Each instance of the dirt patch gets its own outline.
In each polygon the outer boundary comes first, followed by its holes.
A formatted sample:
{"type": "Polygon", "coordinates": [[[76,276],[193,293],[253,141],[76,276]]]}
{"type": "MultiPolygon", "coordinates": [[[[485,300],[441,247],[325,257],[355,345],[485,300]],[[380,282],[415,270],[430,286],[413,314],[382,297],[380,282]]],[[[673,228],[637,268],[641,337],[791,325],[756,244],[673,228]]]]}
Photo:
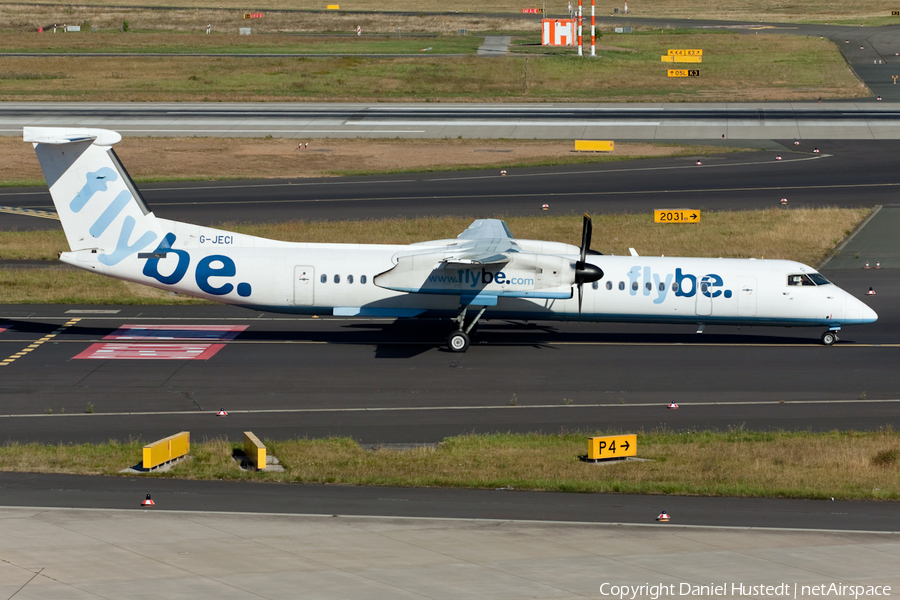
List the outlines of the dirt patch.
{"type": "MultiPolygon", "coordinates": [[[[228,138],[132,138],[116,144],[116,151],[132,176],[139,179],[156,178],[200,179],[241,178],[290,178],[327,176],[347,172],[379,172],[495,166],[500,168],[515,164],[592,161],[641,156],[666,156],[676,154],[705,154],[723,152],[723,148],[626,143],[616,144],[614,152],[606,154],[575,153],[572,141],[434,140],[307,139],[301,140],[228,138]]],[[[0,137],[0,181],[44,180],[31,145],[23,143],[19,138],[0,137]]]]}

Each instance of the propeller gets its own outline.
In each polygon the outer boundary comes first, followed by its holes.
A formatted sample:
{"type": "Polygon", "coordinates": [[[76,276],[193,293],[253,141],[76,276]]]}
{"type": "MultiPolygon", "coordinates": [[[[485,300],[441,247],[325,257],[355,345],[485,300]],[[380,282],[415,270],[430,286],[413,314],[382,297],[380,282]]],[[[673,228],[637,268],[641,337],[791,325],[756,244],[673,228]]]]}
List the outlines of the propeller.
{"type": "Polygon", "coordinates": [[[582,244],[581,242],[580,260],[576,262],[575,269],[575,280],[578,290],[578,311],[580,316],[582,310],[583,288],[583,283],[590,283],[598,280],[603,277],[603,270],[592,264],[586,263],[586,256],[590,247],[592,231],[592,224],[591,217],[585,213],[583,221],[582,244]]]}

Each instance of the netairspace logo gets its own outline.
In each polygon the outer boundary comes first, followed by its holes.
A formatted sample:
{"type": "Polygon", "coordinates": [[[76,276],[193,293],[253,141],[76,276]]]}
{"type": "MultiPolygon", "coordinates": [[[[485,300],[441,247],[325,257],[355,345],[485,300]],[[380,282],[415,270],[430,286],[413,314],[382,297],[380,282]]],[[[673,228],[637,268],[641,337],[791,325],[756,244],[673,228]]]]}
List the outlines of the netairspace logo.
{"type": "Polygon", "coordinates": [[[882,597],[891,595],[891,586],[882,586],[848,585],[840,583],[824,583],[816,585],[807,585],[795,583],[780,583],[773,585],[734,583],[711,583],[707,585],[701,585],[685,582],[675,584],[618,585],[607,583],[600,585],[600,595],[632,600],[639,598],[647,598],[657,600],[661,598],[690,596],[697,597],[717,597],[766,596],[795,599],[800,598],[829,597],[851,598],[882,597]]]}

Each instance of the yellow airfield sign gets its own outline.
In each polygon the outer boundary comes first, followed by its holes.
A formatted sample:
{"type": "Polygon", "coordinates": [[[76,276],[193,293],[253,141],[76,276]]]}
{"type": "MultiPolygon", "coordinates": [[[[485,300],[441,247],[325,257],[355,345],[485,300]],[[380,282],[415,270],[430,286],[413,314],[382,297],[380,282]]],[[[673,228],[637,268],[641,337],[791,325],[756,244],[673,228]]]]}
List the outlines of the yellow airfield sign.
{"type": "Polygon", "coordinates": [[[701,219],[701,211],[690,209],[672,209],[668,210],[654,210],[654,223],[699,223],[701,219]]]}
{"type": "Polygon", "coordinates": [[[668,49],[667,54],[670,56],[703,56],[703,49],[668,49]]]}
{"type": "Polygon", "coordinates": [[[700,69],[667,69],[667,77],[699,77],[700,73],[700,69]]]}
{"type": "Polygon", "coordinates": [[[661,62],[678,63],[702,63],[702,56],[682,56],[663,55],[661,58],[661,62]]]}
{"type": "Polygon", "coordinates": [[[637,447],[637,443],[636,434],[621,435],[598,437],[592,437],[588,438],[588,460],[601,460],[627,457],[636,455],[637,447]]]}

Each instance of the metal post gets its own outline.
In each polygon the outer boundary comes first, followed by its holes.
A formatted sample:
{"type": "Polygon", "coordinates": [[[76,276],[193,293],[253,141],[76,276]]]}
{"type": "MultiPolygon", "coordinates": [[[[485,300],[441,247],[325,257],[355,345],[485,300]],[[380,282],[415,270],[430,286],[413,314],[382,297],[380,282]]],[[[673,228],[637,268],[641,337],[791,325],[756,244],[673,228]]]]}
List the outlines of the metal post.
{"type": "Polygon", "coordinates": [[[583,9],[582,0],[578,0],[578,8],[577,25],[578,49],[577,56],[583,56],[583,48],[582,27],[582,23],[583,9]]]}
{"type": "Polygon", "coordinates": [[[592,57],[596,56],[595,43],[595,0],[591,0],[591,55],[592,57]]]}

